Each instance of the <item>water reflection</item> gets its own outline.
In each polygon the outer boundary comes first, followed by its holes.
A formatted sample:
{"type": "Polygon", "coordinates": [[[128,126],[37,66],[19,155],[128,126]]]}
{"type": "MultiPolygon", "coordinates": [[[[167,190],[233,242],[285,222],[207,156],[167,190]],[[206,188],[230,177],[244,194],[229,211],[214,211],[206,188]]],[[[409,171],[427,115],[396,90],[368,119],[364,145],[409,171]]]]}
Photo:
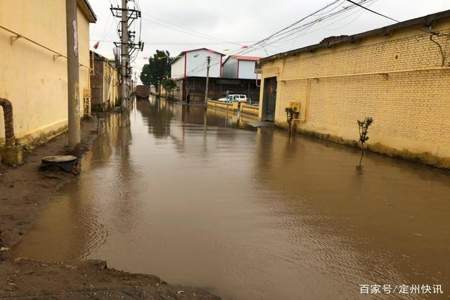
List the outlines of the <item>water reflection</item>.
{"type": "Polygon", "coordinates": [[[434,283],[450,283],[450,237],[448,233],[450,222],[450,175],[433,169],[373,155],[366,156],[364,172],[360,175],[355,169],[360,154],[348,148],[298,137],[289,139],[286,133],[275,130],[242,130],[248,121],[229,112],[209,110],[206,117],[202,106],[187,106],[152,98],[151,102],[138,102],[130,116],[131,128],[121,115],[107,116],[104,121],[104,132],[83,161],[84,170],[79,181],[63,188],[35,226],[15,251],[17,255],[52,261],[86,258],[106,258],[111,266],[133,272],[154,273],[171,282],[207,287],[227,299],[351,299],[360,297],[358,284],[367,283],[391,284],[434,283]]]}

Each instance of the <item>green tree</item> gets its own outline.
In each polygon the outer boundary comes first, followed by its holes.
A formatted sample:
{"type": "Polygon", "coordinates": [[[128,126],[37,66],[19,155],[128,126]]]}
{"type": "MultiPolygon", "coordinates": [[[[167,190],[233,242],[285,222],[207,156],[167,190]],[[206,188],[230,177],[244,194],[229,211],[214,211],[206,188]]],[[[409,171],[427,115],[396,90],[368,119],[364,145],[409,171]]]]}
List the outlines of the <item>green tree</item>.
{"type": "Polygon", "coordinates": [[[173,91],[176,87],[177,86],[175,81],[171,79],[165,79],[162,81],[162,85],[166,92],[166,95],[171,96],[173,91]]]}
{"type": "Polygon", "coordinates": [[[152,85],[155,87],[159,95],[161,90],[160,88],[162,83],[164,79],[168,79],[170,76],[170,66],[171,60],[169,52],[165,50],[156,50],[156,53],[149,59],[149,63],[144,65],[140,75],[140,78],[143,84],[148,86],[152,85]]]}

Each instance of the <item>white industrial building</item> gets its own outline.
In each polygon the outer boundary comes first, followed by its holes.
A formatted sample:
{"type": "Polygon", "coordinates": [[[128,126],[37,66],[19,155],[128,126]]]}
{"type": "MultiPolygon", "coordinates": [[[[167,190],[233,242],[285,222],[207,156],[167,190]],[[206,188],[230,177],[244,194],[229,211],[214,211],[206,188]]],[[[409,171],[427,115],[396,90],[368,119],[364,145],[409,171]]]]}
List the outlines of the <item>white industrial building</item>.
{"type": "Polygon", "coordinates": [[[252,103],[258,102],[259,98],[259,78],[255,71],[256,64],[259,58],[247,56],[231,56],[223,63],[224,54],[205,48],[200,48],[181,52],[171,64],[171,78],[176,81],[177,85],[174,96],[179,100],[197,102],[203,102],[205,97],[208,57],[210,57],[209,86],[208,98],[212,99],[217,99],[226,96],[231,93],[246,94],[252,103]],[[224,76],[225,67],[230,76],[224,76]]]}
{"type": "Polygon", "coordinates": [[[259,79],[259,75],[256,72],[256,65],[260,58],[258,57],[250,56],[232,55],[227,58],[223,64],[223,78],[246,79],[259,79]]]}
{"type": "Polygon", "coordinates": [[[190,77],[206,77],[207,73],[207,58],[210,57],[210,78],[216,78],[221,77],[222,71],[222,59],[224,55],[218,52],[205,48],[201,48],[199,49],[189,50],[181,52],[172,63],[171,68],[171,75],[172,79],[180,79],[190,77]]]}

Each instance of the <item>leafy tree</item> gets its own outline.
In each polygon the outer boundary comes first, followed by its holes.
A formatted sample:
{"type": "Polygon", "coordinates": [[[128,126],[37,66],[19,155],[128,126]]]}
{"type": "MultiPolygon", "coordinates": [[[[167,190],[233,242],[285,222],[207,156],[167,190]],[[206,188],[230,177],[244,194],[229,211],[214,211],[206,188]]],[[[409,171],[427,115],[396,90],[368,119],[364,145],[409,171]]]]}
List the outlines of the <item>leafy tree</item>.
{"type": "Polygon", "coordinates": [[[161,90],[160,88],[163,80],[170,78],[170,66],[171,60],[169,52],[165,50],[156,50],[156,53],[149,59],[149,63],[144,65],[140,75],[140,78],[143,84],[148,86],[153,85],[157,90],[159,95],[161,90]]]}
{"type": "Polygon", "coordinates": [[[176,87],[177,86],[175,81],[171,79],[165,79],[162,81],[162,85],[165,90],[167,94],[171,95],[173,91],[176,87]]]}

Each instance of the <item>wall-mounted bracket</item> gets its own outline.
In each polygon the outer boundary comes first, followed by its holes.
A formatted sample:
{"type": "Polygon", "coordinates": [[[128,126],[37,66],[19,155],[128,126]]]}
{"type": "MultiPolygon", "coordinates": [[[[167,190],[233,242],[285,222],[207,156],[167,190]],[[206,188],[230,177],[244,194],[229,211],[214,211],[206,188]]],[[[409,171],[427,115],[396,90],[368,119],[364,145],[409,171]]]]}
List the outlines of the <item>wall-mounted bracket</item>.
{"type": "Polygon", "coordinates": [[[53,56],[53,61],[55,62],[58,58],[63,57],[62,55],[58,54],[54,55],[53,56]]]}
{"type": "Polygon", "coordinates": [[[11,36],[10,39],[10,45],[12,46],[14,43],[15,42],[23,36],[19,35],[13,35],[15,36],[11,36]]]}

